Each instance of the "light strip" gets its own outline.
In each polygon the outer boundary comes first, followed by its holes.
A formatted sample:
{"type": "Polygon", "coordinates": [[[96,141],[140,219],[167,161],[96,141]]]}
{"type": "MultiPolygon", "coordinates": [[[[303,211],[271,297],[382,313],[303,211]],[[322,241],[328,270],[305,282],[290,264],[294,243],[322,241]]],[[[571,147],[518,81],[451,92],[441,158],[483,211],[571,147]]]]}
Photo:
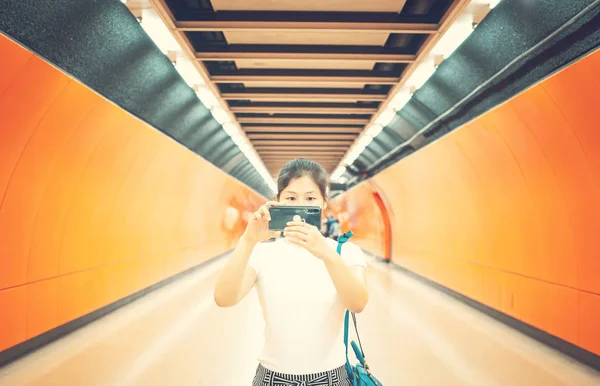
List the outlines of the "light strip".
{"type": "Polygon", "coordinates": [[[397,111],[401,110],[412,97],[412,94],[426,83],[428,79],[432,76],[443,59],[449,57],[470,35],[481,18],[481,6],[487,8],[487,12],[498,4],[501,0],[473,0],[447,29],[425,58],[421,60],[408,78],[401,80],[399,89],[390,100],[387,107],[374,116],[372,120],[373,124],[367,127],[350,148],[341,163],[332,175],[332,180],[339,180],[346,170],[346,165],[352,164],[360,155],[368,144],[392,121],[397,111]]]}
{"type": "MultiPolygon", "coordinates": [[[[276,189],[275,182],[245,133],[235,121],[232,113],[222,106],[220,100],[206,83],[197,68],[185,54],[173,34],[153,8],[143,8],[141,14],[141,26],[161,51],[173,61],[176,69],[189,86],[195,90],[196,94],[203,105],[208,108],[215,119],[223,128],[265,181],[269,188],[275,193],[276,189]]],[[[126,4],[126,0],[121,1],[126,4]]]]}

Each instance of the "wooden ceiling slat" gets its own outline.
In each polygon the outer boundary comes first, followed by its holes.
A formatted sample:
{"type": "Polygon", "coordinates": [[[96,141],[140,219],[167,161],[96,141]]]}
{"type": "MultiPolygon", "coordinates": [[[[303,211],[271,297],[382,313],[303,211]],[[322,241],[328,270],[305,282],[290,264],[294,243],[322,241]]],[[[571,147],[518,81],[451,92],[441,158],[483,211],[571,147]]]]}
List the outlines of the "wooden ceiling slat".
{"type": "Polygon", "coordinates": [[[362,128],[350,127],[327,127],[313,126],[309,127],[297,126],[242,126],[242,129],[246,132],[259,132],[263,133],[274,132],[283,132],[296,133],[300,132],[305,133],[360,133],[364,130],[362,128]]]}
{"type": "Polygon", "coordinates": [[[327,45],[344,46],[348,47],[353,46],[375,46],[384,47],[389,37],[389,33],[385,32],[377,32],[365,33],[358,31],[341,33],[325,31],[267,31],[262,30],[249,32],[244,30],[232,30],[228,31],[224,31],[223,34],[229,45],[248,45],[255,44],[278,45],[327,45]]]}
{"type": "Polygon", "coordinates": [[[264,93],[222,93],[222,98],[226,100],[242,100],[265,101],[321,101],[325,102],[330,101],[351,101],[355,102],[360,101],[386,101],[387,96],[383,94],[364,94],[360,93],[354,94],[308,94],[264,93]]]}
{"type": "MultiPolygon", "coordinates": [[[[335,71],[344,70],[367,71],[373,71],[376,61],[363,61],[317,60],[279,59],[281,60],[264,60],[266,61],[247,59],[239,59],[235,61],[236,67],[240,70],[260,71],[281,70],[320,70],[335,71]]],[[[198,59],[194,62],[205,63],[198,59]]]]}
{"type": "Polygon", "coordinates": [[[308,152],[340,152],[345,151],[345,148],[330,146],[317,147],[313,146],[266,146],[254,146],[258,152],[303,152],[301,151],[308,152]]]}
{"type": "Polygon", "coordinates": [[[327,60],[360,61],[371,61],[383,63],[411,63],[415,61],[416,56],[407,54],[347,53],[311,53],[289,52],[196,52],[196,58],[201,61],[233,61],[243,59],[257,60],[261,61],[276,60],[327,60]]]}
{"type": "MultiPolygon", "coordinates": [[[[220,13],[225,12],[246,12],[251,11],[258,12],[281,11],[288,12],[305,11],[309,10],[312,12],[367,12],[390,13],[400,13],[404,7],[407,0],[371,0],[367,2],[360,0],[303,0],[301,3],[296,0],[211,0],[211,4],[214,10],[220,13]]],[[[186,0],[189,4],[192,0],[186,0]]],[[[199,0],[193,1],[197,4],[199,0]]]]}
{"type": "Polygon", "coordinates": [[[289,154],[278,156],[273,156],[261,155],[261,158],[265,160],[286,160],[298,158],[305,158],[313,160],[340,162],[339,161],[344,155],[335,155],[335,157],[324,157],[316,155],[305,154],[301,153],[289,154]]]}
{"type": "Polygon", "coordinates": [[[374,32],[383,32],[401,34],[436,34],[439,26],[435,23],[384,23],[362,22],[324,22],[304,21],[298,22],[261,20],[253,21],[236,21],[212,20],[210,21],[180,21],[176,23],[176,29],[180,31],[292,31],[323,31],[343,33],[349,31],[374,32]]]}
{"type": "MultiPolygon", "coordinates": [[[[268,161],[272,163],[279,162],[285,163],[291,159],[299,158],[305,156],[301,154],[296,154],[298,155],[291,155],[280,157],[262,157],[260,158],[264,161],[268,161]]],[[[331,158],[314,157],[310,157],[310,159],[321,162],[325,163],[329,163],[338,162],[341,157],[331,158]]]]}
{"type": "MultiPolygon", "coordinates": [[[[274,164],[265,164],[269,170],[272,170],[273,172],[281,170],[285,165],[287,163],[283,162],[282,163],[274,164]]],[[[322,167],[330,173],[337,165],[338,164],[322,164],[320,163],[322,167]]]]}
{"type": "Polygon", "coordinates": [[[337,140],[333,141],[319,140],[271,140],[260,139],[262,140],[253,140],[251,141],[254,146],[267,145],[274,145],[278,146],[293,145],[320,146],[326,146],[331,147],[333,146],[346,148],[354,142],[354,140],[337,140]]]}
{"type": "Polygon", "coordinates": [[[332,165],[340,161],[341,157],[338,157],[334,159],[323,158],[313,157],[309,157],[301,155],[290,155],[292,156],[276,158],[271,158],[261,157],[262,161],[266,164],[284,164],[294,159],[301,158],[306,158],[318,163],[328,165],[332,165]]]}
{"type": "Polygon", "coordinates": [[[259,151],[258,153],[265,156],[274,156],[278,157],[285,156],[289,156],[289,154],[308,154],[316,156],[331,157],[339,157],[340,154],[344,154],[345,153],[340,151],[336,152],[329,151],[321,152],[299,151],[291,151],[271,152],[259,151]]]}
{"type": "Polygon", "coordinates": [[[334,124],[363,125],[369,122],[369,119],[353,118],[315,118],[309,117],[305,118],[285,117],[238,117],[237,119],[239,123],[262,123],[266,124],[270,123],[287,124],[334,124]]]}
{"type": "MultiPolygon", "coordinates": [[[[293,140],[294,144],[268,143],[258,143],[262,141],[260,140],[254,141],[254,148],[264,150],[299,150],[303,149],[328,150],[345,150],[349,145],[345,143],[339,144],[334,142],[332,143],[318,143],[312,142],[309,144],[299,144],[295,143],[301,141],[294,141],[293,140]]],[[[275,142],[281,142],[280,140],[275,142]]]]}
{"type": "MultiPolygon", "coordinates": [[[[263,161],[263,162],[268,163],[266,162],[273,163],[281,163],[283,164],[290,161],[291,160],[302,157],[303,156],[300,155],[296,156],[276,158],[269,158],[261,157],[263,161]]],[[[332,164],[340,161],[340,157],[336,158],[320,158],[314,157],[310,160],[317,162],[325,164],[332,164]]]]}
{"type": "Polygon", "coordinates": [[[334,85],[338,83],[343,84],[356,84],[360,85],[365,84],[394,84],[398,82],[400,78],[392,77],[352,77],[318,76],[279,76],[257,75],[218,75],[211,78],[213,82],[220,83],[241,83],[250,82],[273,83],[297,83],[300,85],[303,83],[329,83],[334,85]]]}
{"type": "MultiPolygon", "coordinates": [[[[265,165],[270,168],[277,169],[281,169],[285,164],[294,159],[290,159],[288,160],[284,160],[279,162],[269,163],[265,162],[265,165]]],[[[329,163],[318,162],[320,165],[327,169],[335,167],[337,164],[337,162],[333,162],[329,163]]],[[[316,160],[314,161],[317,162],[316,160]]]]}
{"type": "MultiPolygon", "coordinates": [[[[300,156],[294,156],[278,158],[276,159],[262,158],[263,162],[273,164],[284,164],[292,160],[297,158],[301,158],[302,156],[298,155],[300,156]]],[[[336,163],[337,161],[338,163],[340,159],[339,157],[335,159],[312,158],[308,158],[310,159],[316,162],[317,162],[328,165],[332,165],[336,163]]]]}
{"type": "Polygon", "coordinates": [[[357,135],[353,134],[276,134],[249,134],[247,135],[250,140],[259,139],[283,140],[288,139],[297,139],[301,140],[305,139],[322,140],[353,140],[357,138],[357,135]]]}
{"type": "Polygon", "coordinates": [[[318,154],[294,153],[287,153],[279,155],[275,154],[264,154],[260,153],[261,158],[268,159],[285,159],[303,157],[313,159],[326,159],[330,160],[331,159],[338,160],[342,158],[344,154],[332,154],[328,155],[318,154]]]}
{"type": "Polygon", "coordinates": [[[261,156],[262,159],[272,161],[282,161],[302,157],[307,157],[314,160],[319,160],[323,162],[335,162],[340,160],[340,156],[331,157],[317,156],[313,156],[299,153],[297,154],[291,154],[280,156],[261,156]]]}
{"type": "Polygon", "coordinates": [[[360,107],[348,108],[340,107],[342,108],[312,107],[278,107],[256,106],[236,106],[229,109],[235,113],[290,113],[303,114],[371,114],[376,112],[377,108],[364,108],[360,107]]]}

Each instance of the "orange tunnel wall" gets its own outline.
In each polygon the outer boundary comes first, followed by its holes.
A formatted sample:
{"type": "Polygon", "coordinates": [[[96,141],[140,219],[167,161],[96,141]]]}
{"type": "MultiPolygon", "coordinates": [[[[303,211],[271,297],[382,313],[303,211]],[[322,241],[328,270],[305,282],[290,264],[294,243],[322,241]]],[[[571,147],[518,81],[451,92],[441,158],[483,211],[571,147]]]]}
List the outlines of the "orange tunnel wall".
{"type": "Polygon", "coordinates": [[[336,218],[340,221],[340,225],[343,232],[352,230],[354,234],[352,242],[358,245],[365,250],[380,257],[387,257],[386,248],[386,243],[390,241],[386,237],[386,223],[384,219],[385,214],[377,204],[375,198],[375,194],[380,194],[375,188],[373,183],[363,183],[354,188],[349,192],[331,200],[328,205],[328,209],[335,214],[336,218]]]}
{"type": "MultiPolygon", "coordinates": [[[[358,241],[369,250],[371,246],[364,239],[379,233],[371,227],[379,213],[367,198],[376,185],[388,201],[393,233],[393,262],[447,287],[596,354],[600,354],[600,205],[600,127],[597,122],[600,103],[600,51],[597,51],[395,165],[334,201],[348,212],[341,216],[353,219],[358,241]]],[[[373,252],[378,253],[376,242],[371,240],[373,252]]]]}
{"type": "Polygon", "coordinates": [[[231,249],[245,227],[247,217],[264,198],[201,158],[0,34],[0,205],[0,351],[8,348],[120,299],[231,249]]]}

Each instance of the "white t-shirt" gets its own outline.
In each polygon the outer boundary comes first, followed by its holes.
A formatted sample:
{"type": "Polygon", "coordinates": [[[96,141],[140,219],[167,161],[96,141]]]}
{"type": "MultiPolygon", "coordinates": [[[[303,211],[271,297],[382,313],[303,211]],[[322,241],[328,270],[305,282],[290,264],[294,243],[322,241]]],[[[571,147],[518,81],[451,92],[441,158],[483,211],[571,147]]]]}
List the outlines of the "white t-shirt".
{"type": "MultiPolygon", "coordinates": [[[[291,374],[309,374],[331,370],[345,364],[345,348],[343,342],[343,322],[345,309],[337,293],[336,289],[323,261],[314,256],[305,249],[290,243],[283,238],[274,242],[260,243],[255,247],[248,263],[257,273],[256,287],[265,322],[265,342],[263,350],[258,360],[266,368],[276,372],[291,374]]],[[[347,241],[342,248],[342,259],[349,266],[367,266],[365,256],[359,247],[347,241]]],[[[337,248],[337,242],[331,239],[326,239],[333,249],[337,248]]]]}

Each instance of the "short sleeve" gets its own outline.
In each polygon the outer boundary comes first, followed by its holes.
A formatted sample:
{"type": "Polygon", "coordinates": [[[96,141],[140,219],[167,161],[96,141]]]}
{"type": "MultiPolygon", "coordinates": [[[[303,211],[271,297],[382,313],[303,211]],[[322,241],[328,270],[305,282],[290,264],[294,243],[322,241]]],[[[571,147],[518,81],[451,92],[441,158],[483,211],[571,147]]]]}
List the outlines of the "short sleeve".
{"type": "Polygon", "coordinates": [[[257,275],[257,277],[260,271],[260,263],[261,257],[264,253],[264,247],[263,243],[259,243],[255,245],[255,246],[248,261],[248,266],[254,269],[257,275]]]}
{"type": "Polygon", "coordinates": [[[341,256],[343,261],[349,266],[356,266],[356,265],[360,266],[367,267],[367,262],[366,257],[364,253],[361,248],[354,244],[347,242],[342,247],[341,256]]]}

